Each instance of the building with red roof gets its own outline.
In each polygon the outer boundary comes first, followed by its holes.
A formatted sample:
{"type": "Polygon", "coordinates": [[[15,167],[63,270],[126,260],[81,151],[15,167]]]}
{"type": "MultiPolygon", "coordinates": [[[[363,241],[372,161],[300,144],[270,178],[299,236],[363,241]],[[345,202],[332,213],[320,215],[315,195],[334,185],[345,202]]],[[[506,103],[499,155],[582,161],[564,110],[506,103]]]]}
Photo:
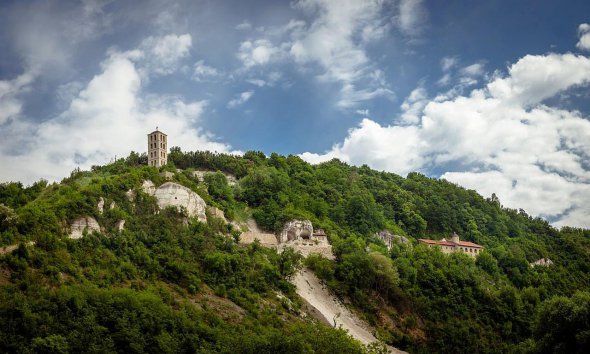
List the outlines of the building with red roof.
{"type": "Polygon", "coordinates": [[[460,241],[459,237],[456,233],[452,233],[450,241],[444,238],[440,241],[427,239],[419,239],[418,242],[425,244],[429,247],[439,247],[443,253],[448,254],[455,252],[462,252],[473,257],[477,256],[483,249],[483,246],[471,242],[465,241],[460,241]]]}

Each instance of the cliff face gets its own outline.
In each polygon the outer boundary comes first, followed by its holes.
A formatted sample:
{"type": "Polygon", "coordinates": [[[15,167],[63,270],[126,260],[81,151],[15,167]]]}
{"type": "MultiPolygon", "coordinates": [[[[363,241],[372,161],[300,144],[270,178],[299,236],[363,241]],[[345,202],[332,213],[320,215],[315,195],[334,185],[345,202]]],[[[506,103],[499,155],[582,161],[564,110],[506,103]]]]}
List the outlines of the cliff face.
{"type": "Polygon", "coordinates": [[[206,213],[206,203],[199,195],[188,188],[173,182],[167,182],[156,188],[155,184],[149,180],[145,180],[142,184],[142,189],[146,194],[155,196],[158,203],[158,207],[161,209],[171,206],[182,209],[184,209],[189,217],[195,217],[202,222],[207,222],[206,213]]]}
{"type": "Polygon", "coordinates": [[[74,220],[71,225],[70,230],[70,238],[74,239],[78,239],[82,237],[85,229],[88,233],[93,231],[100,232],[100,227],[98,223],[95,218],[89,216],[85,216],[74,220]]]}

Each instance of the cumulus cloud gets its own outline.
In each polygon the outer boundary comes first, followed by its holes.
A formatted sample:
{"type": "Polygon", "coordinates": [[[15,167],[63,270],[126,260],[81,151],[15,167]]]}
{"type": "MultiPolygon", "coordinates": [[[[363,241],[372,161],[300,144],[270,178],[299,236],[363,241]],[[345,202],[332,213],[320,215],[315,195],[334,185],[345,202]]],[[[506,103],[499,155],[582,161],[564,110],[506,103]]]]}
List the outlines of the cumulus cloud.
{"type": "Polygon", "coordinates": [[[152,74],[165,75],[170,74],[178,70],[181,60],[188,56],[192,43],[192,38],[190,34],[176,35],[173,34],[160,37],[149,37],[143,40],[139,47],[139,55],[147,69],[152,74]]]}
{"type": "Polygon", "coordinates": [[[283,53],[280,48],[274,47],[270,41],[265,39],[261,39],[254,41],[250,41],[248,40],[241,43],[239,48],[238,57],[242,62],[246,69],[259,65],[264,65],[279,58],[283,53]]]}
{"type": "Polygon", "coordinates": [[[488,90],[493,97],[504,100],[526,105],[536,104],[570,87],[589,83],[590,61],[587,57],[570,54],[549,54],[545,56],[531,55],[525,56],[509,68],[509,77],[495,80],[488,85],[488,90]]]}
{"type": "MultiPolygon", "coordinates": [[[[65,176],[75,167],[88,168],[92,165],[106,163],[116,156],[126,156],[130,150],[146,151],[146,133],[158,126],[169,135],[171,146],[177,145],[189,150],[204,149],[223,152],[231,151],[227,144],[215,142],[215,137],[195,127],[208,103],[204,100],[188,102],[177,96],[157,95],[144,91],[145,83],[142,78],[138,65],[128,53],[112,52],[102,63],[102,71],[91,79],[76,96],[61,114],[39,125],[35,125],[21,121],[15,121],[3,127],[0,136],[5,143],[0,147],[0,165],[12,167],[3,171],[2,180],[18,180],[29,183],[40,178],[58,180],[65,176]]],[[[140,50],[136,58],[142,58],[144,53],[140,50]]],[[[153,67],[157,70],[162,67],[153,67]]],[[[154,43],[160,43],[154,39],[154,43]]]]}
{"type": "Polygon", "coordinates": [[[254,94],[254,91],[245,91],[236,96],[236,97],[228,102],[227,107],[230,108],[234,108],[243,104],[249,100],[254,94]]]}
{"type": "Polygon", "coordinates": [[[548,106],[542,102],[565,90],[577,88],[590,82],[590,58],[571,54],[549,54],[545,55],[527,55],[510,66],[506,75],[495,74],[484,87],[472,90],[469,94],[428,99],[424,91],[417,87],[402,104],[401,120],[405,125],[381,125],[369,119],[364,119],[359,126],[350,130],[346,138],[324,154],[303,153],[301,157],[315,163],[335,158],[354,164],[368,164],[372,167],[405,175],[412,171],[448,170],[441,177],[478,191],[487,197],[495,191],[505,206],[524,209],[533,214],[555,220],[555,225],[590,226],[587,215],[590,198],[590,174],[587,163],[590,159],[590,119],[577,112],[548,106]]]}
{"type": "Polygon", "coordinates": [[[579,48],[577,49],[590,51],[590,24],[585,23],[579,25],[578,30],[579,40],[576,46],[579,48]]]}
{"type": "Polygon", "coordinates": [[[402,111],[401,118],[401,122],[409,124],[415,124],[419,122],[420,116],[424,108],[428,102],[426,90],[420,86],[413,90],[410,94],[404,101],[400,107],[402,111]]]}
{"type": "Polygon", "coordinates": [[[348,163],[357,164],[366,164],[380,170],[409,172],[414,170],[421,165],[423,159],[419,152],[422,144],[420,140],[419,129],[414,126],[396,126],[384,127],[365,117],[358,127],[349,130],[348,135],[342,143],[334,145],[331,150],[324,154],[317,154],[306,152],[300,156],[310,163],[320,163],[336,158],[348,163]]]}

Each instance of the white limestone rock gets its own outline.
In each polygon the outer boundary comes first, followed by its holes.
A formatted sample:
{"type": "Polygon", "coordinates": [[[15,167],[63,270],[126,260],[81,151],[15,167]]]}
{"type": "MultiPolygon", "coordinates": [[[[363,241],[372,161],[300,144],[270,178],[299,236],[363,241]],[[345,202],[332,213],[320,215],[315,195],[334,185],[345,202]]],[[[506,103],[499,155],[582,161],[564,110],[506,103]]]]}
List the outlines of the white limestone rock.
{"type": "Polygon", "coordinates": [[[115,225],[115,229],[116,227],[117,231],[122,232],[124,230],[124,226],[126,221],[124,220],[118,220],[115,225]]]}
{"type": "Polygon", "coordinates": [[[375,234],[375,236],[379,238],[384,242],[388,249],[391,249],[394,243],[404,243],[404,244],[409,242],[407,238],[402,236],[393,234],[387,230],[383,230],[375,234]]]}
{"type": "Polygon", "coordinates": [[[103,197],[100,197],[97,206],[97,208],[100,214],[103,214],[104,208],[104,206],[105,202],[103,197]]]}
{"type": "Polygon", "coordinates": [[[279,243],[285,243],[291,241],[302,239],[311,239],[313,234],[313,227],[312,223],[308,220],[293,220],[286,223],[279,237],[279,243]]]}
{"type": "Polygon", "coordinates": [[[541,258],[534,262],[530,263],[530,266],[533,267],[538,266],[549,267],[553,265],[554,265],[554,263],[551,259],[547,258],[541,258]]]}
{"type": "Polygon", "coordinates": [[[249,244],[254,242],[258,240],[262,246],[268,247],[272,248],[277,246],[277,239],[274,234],[258,232],[249,231],[241,234],[240,237],[240,244],[249,244]]]}
{"type": "Polygon", "coordinates": [[[155,194],[156,190],[156,188],[154,184],[151,180],[144,180],[142,185],[142,189],[146,194],[154,196],[153,195],[155,194]]]}
{"type": "Polygon", "coordinates": [[[334,259],[332,248],[328,241],[327,236],[322,229],[315,233],[312,224],[310,220],[293,220],[287,223],[286,223],[279,237],[278,251],[281,252],[287,248],[292,248],[296,251],[300,252],[305,257],[313,253],[319,254],[329,259],[334,259]]]}
{"type": "Polygon", "coordinates": [[[258,240],[262,246],[270,248],[276,248],[278,243],[276,235],[270,233],[266,233],[261,230],[256,223],[255,219],[248,219],[245,225],[233,221],[232,224],[236,229],[241,230],[247,230],[241,233],[239,240],[239,243],[244,244],[250,244],[258,240]]]}
{"type": "Polygon", "coordinates": [[[72,222],[70,229],[70,233],[69,237],[72,239],[78,239],[82,237],[85,229],[89,232],[95,231],[100,232],[100,227],[97,221],[93,217],[89,216],[83,216],[85,217],[80,217],[72,222]]]}
{"type": "Polygon", "coordinates": [[[188,188],[173,182],[168,182],[163,184],[155,190],[154,196],[157,198],[158,205],[161,210],[169,206],[180,207],[184,208],[186,210],[189,217],[196,217],[199,221],[203,222],[207,221],[205,213],[206,208],[206,204],[202,198],[199,195],[188,188]]]}
{"type": "Polygon", "coordinates": [[[227,221],[224,215],[224,212],[216,207],[210,206],[207,209],[212,216],[222,219],[226,224],[227,222],[227,221]]]}
{"type": "Polygon", "coordinates": [[[205,171],[197,170],[192,172],[193,175],[199,182],[203,182],[204,180],[204,178],[205,174],[209,171],[205,171]]]}
{"type": "Polygon", "coordinates": [[[127,198],[130,202],[133,202],[135,198],[136,194],[134,190],[132,188],[125,193],[127,198]]]}
{"type": "MultiPolygon", "coordinates": [[[[204,179],[207,174],[217,173],[215,171],[197,170],[192,172],[193,176],[196,177],[199,182],[204,182],[204,179]]],[[[233,186],[237,183],[237,178],[231,174],[223,173],[227,179],[228,185],[233,186]]]]}

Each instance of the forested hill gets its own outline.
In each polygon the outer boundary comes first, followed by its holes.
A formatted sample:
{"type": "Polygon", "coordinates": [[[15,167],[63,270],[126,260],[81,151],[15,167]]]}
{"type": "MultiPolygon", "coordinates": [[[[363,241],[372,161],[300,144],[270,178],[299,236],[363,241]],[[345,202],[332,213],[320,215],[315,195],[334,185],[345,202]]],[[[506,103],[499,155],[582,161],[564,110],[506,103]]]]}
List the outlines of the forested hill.
{"type": "Polygon", "coordinates": [[[21,183],[0,183],[0,246],[20,245],[0,256],[0,352],[43,353],[111,352],[264,353],[378,353],[381,347],[364,347],[343,332],[302,316],[303,305],[289,280],[301,265],[309,267],[357,313],[374,326],[377,339],[410,352],[578,353],[590,352],[590,231],[571,228],[555,229],[544,220],[527,215],[525,211],[504,208],[496,197],[486,198],[454,184],[412,172],[406,177],[348,165],[336,160],[313,166],[296,157],[251,152],[238,156],[200,152],[185,153],[174,147],[169,154],[169,164],[160,170],[145,165],[146,157],[134,153],[107,166],[95,166],[89,171],[75,171],[60,183],[39,182],[25,188],[21,183]],[[252,217],[265,231],[278,232],[288,220],[305,219],[326,231],[336,256],[334,261],[313,255],[305,259],[291,250],[280,253],[259,244],[239,245],[239,229],[210,214],[206,223],[186,219],[185,211],[168,208],[158,211],[156,199],[141,190],[142,182],[149,179],[157,185],[164,183],[161,171],[173,172],[172,180],[199,194],[207,204],[221,209],[229,221],[243,222],[252,217]],[[441,239],[456,231],[462,239],[484,245],[485,251],[476,258],[461,254],[447,255],[418,243],[417,238],[441,239]],[[86,232],[80,240],[69,239],[69,223],[82,216],[93,216],[101,227],[100,232],[86,232]],[[388,249],[374,234],[384,230],[411,240],[388,249]],[[532,266],[540,258],[552,260],[551,266],[532,266]],[[109,205],[101,214],[96,206],[101,198],[109,205]],[[198,180],[195,171],[218,171],[198,180]],[[227,183],[229,174],[237,179],[236,185],[227,183]],[[119,220],[125,220],[123,231],[118,229],[119,220]]]}

